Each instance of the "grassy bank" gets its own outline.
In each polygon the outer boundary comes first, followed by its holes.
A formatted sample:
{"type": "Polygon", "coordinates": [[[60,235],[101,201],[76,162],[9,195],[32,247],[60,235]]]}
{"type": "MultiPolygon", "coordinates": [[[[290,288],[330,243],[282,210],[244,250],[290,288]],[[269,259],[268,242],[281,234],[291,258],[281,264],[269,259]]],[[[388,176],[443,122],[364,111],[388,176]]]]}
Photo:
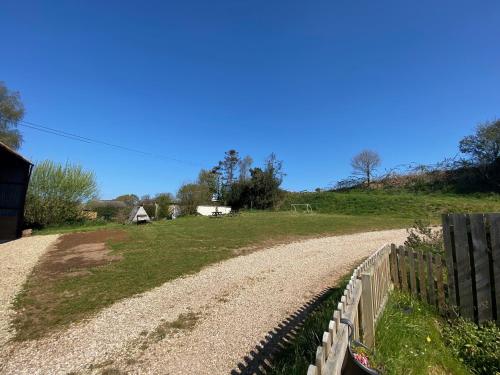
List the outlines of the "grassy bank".
{"type": "Polygon", "coordinates": [[[202,217],[188,217],[145,225],[112,226],[113,230],[119,229],[126,232],[126,239],[108,241],[113,260],[97,267],[74,271],[55,277],[37,267],[28,279],[23,292],[18,297],[16,302],[18,339],[28,339],[42,335],[51,330],[82,318],[121,299],[140,293],[183,275],[193,273],[210,264],[266,246],[315,236],[334,235],[408,226],[412,221],[406,219],[368,216],[325,215],[321,214],[301,215],[284,212],[255,212],[217,219],[202,217]]]}
{"type": "Polygon", "coordinates": [[[414,193],[405,192],[369,191],[354,191],[347,192],[294,193],[288,193],[282,206],[282,210],[290,210],[290,203],[310,203],[316,213],[333,213],[349,215],[377,215],[389,217],[397,217],[417,219],[429,219],[436,222],[442,213],[453,212],[500,212],[500,194],[478,194],[470,195],[414,193]]]}
{"type": "Polygon", "coordinates": [[[394,292],[390,297],[386,307],[377,326],[376,335],[376,353],[377,361],[382,365],[387,375],[392,374],[396,375],[403,374],[415,375],[420,374],[452,374],[456,375],[469,374],[469,372],[446,344],[441,334],[442,319],[433,308],[410,297],[406,294],[394,292]]]}

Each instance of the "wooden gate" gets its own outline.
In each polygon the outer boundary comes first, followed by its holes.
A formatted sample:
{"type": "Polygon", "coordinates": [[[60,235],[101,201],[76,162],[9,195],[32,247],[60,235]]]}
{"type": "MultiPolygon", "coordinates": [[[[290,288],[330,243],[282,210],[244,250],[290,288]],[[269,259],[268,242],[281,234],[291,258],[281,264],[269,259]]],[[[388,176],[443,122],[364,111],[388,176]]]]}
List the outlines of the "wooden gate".
{"type": "Polygon", "coordinates": [[[492,214],[446,214],[442,216],[443,226],[443,235],[446,254],[446,263],[448,271],[449,303],[458,307],[460,314],[477,322],[482,322],[488,320],[500,320],[500,213],[492,214]]]}

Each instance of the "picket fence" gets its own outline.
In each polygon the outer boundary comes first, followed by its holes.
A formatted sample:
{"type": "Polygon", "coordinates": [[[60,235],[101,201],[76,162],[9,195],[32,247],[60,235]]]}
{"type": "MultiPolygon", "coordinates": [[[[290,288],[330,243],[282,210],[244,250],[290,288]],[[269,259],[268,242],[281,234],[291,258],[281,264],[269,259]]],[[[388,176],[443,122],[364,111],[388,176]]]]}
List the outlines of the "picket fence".
{"type": "Polygon", "coordinates": [[[368,347],[373,347],[375,339],[375,325],[385,306],[389,292],[392,287],[390,262],[391,246],[387,244],[376,252],[355,269],[328,326],[328,332],[324,332],[322,339],[322,345],[317,348],[315,364],[308,367],[307,375],[336,375],[341,373],[348,345],[348,326],[339,322],[343,318],[349,319],[354,325],[354,337],[363,341],[368,347]]]}
{"type": "Polygon", "coordinates": [[[390,257],[391,271],[391,278],[395,287],[411,294],[412,296],[417,297],[426,302],[437,307],[441,311],[446,310],[446,298],[448,287],[445,282],[446,276],[446,265],[444,259],[438,254],[416,250],[402,246],[398,247],[391,245],[391,253],[390,257]]]}

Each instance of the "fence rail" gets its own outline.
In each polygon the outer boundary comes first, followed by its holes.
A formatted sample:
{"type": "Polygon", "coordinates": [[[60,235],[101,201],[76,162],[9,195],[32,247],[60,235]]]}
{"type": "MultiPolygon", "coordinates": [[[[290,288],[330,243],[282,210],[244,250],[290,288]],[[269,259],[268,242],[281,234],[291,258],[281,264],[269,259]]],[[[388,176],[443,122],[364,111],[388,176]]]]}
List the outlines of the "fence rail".
{"type": "Polygon", "coordinates": [[[385,306],[389,292],[392,287],[390,260],[391,246],[387,245],[380,249],[362,263],[353,273],[337,308],[333,313],[332,319],[329,323],[328,332],[324,332],[322,339],[322,345],[317,348],[315,364],[309,366],[307,374],[311,375],[340,374],[343,366],[348,344],[348,327],[339,321],[345,317],[354,323],[354,338],[362,338],[363,342],[370,347],[374,346],[375,336],[375,325],[385,306]]]}

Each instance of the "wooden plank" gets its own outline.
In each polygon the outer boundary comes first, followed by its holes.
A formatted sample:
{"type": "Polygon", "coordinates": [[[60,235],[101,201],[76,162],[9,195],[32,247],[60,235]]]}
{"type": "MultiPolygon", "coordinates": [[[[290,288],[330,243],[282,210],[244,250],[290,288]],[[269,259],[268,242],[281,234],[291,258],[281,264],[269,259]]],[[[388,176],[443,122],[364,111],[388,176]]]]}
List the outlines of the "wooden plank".
{"type": "Polygon", "coordinates": [[[470,220],[473,249],[473,253],[475,276],[475,286],[477,306],[478,321],[482,322],[493,319],[492,294],[490,279],[490,265],[487,242],[486,231],[483,214],[469,214],[470,220]]]}
{"type": "Polygon", "coordinates": [[[325,359],[327,359],[330,354],[332,345],[332,339],[329,332],[324,332],[323,335],[322,339],[322,343],[323,351],[325,355],[325,359]]]}
{"type": "Polygon", "coordinates": [[[364,273],[361,275],[362,291],[363,291],[361,297],[363,308],[362,324],[363,326],[363,340],[364,344],[370,348],[374,348],[375,338],[375,329],[374,314],[375,316],[372,290],[373,292],[372,285],[373,277],[371,272],[369,273],[364,273]]]}
{"type": "MultiPolygon", "coordinates": [[[[322,374],[335,375],[340,375],[343,362],[346,354],[348,342],[348,326],[342,323],[338,330],[336,343],[332,350],[334,354],[329,357],[324,367],[322,374]]],[[[362,291],[362,282],[358,279],[354,286],[355,293],[354,291],[353,303],[347,308],[345,316],[348,320],[354,321],[354,316],[361,299],[362,291]]]]}
{"type": "Polygon", "coordinates": [[[490,232],[492,251],[492,260],[493,278],[495,285],[496,314],[496,319],[500,324],[500,214],[488,214],[488,219],[490,227],[490,232]]]}
{"type": "Polygon", "coordinates": [[[323,347],[319,346],[317,349],[316,353],[315,362],[316,367],[319,374],[323,374],[325,363],[325,356],[324,352],[323,347]]]}
{"type": "Polygon", "coordinates": [[[445,297],[443,279],[443,273],[442,260],[440,255],[435,255],[434,258],[435,264],[434,264],[436,272],[437,298],[439,311],[444,311],[445,307],[445,297]]]}
{"type": "Polygon", "coordinates": [[[457,306],[456,291],[456,282],[454,273],[455,271],[454,257],[453,253],[454,251],[452,243],[451,232],[451,219],[449,214],[442,214],[442,221],[443,239],[446,257],[447,273],[447,280],[449,296],[449,303],[453,306],[457,306]]]}
{"type": "Polygon", "coordinates": [[[427,301],[427,287],[426,283],[425,266],[422,251],[418,251],[418,273],[420,292],[420,296],[421,300],[426,301],[427,301]]]}
{"type": "Polygon", "coordinates": [[[435,277],[435,273],[433,268],[433,264],[432,255],[429,251],[426,255],[427,270],[427,274],[428,278],[427,277],[428,287],[428,298],[429,304],[433,305],[434,306],[436,305],[435,282],[434,284],[435,277]]]}
{"type": "Polygon", "coordinates": [[[472,286],[472,273],[470,261],[468,237],[467,231],[466,218],[466,214],[453,214],[451,218],[454,226],[454,238],[457,268],[457,272],[459,295],[459,309],[462,316],[470,319],[474,319],[473,293],[472,286]]]}
{"type": "Polygon", "coordinates": [[[410,289],[411,293],[413,296],[417,296],[417,288],[415,266],[415,254],[413,249],[408,249],[409,266],[410,272],[410,289]]]}
{"type": "Polygon", "coordinates": [[[398,267],[400,271],[402,288],[403,291],[408,291],[408,284],[406,266],[406,262],[405,251],[404,247],[400,246],[398,249],[398,267]]]}

